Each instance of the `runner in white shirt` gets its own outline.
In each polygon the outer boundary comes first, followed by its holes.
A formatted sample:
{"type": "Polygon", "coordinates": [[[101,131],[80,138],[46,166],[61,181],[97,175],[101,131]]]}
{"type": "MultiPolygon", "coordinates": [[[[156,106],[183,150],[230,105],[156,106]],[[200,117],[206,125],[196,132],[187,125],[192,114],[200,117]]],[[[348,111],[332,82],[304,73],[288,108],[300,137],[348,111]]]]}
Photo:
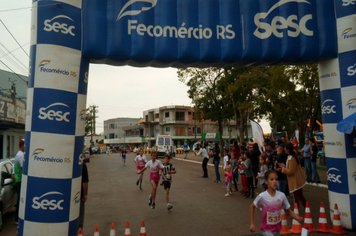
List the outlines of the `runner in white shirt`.
{"type": "Polygon", "coordinates": [[[149,207],[150,205],[152,209],[155,209],[155,204],[156,192],[157,186],[160,180],[159,170],[164,170],[164,167],[161,161],[157,160],[157,152],[153,151],[151,155],[152,160],[148,161],[145,166],[145,167],[140,170],[137,171],[137,174],[140,174],[149,168],[150,170],[150,177],[149,175],[150,182],[152,186],[152,191],[150,196],[149,197],[149,207]]]}
{"type": "MultiPolygon", "coordinates": [[[[142,170],[145,166],[147,162],[147,158],[146,157],[143,153],[143,150],[141,149],[140,148],[139,155],[135,157],[134,161],[137,168],[137,171],[142,170]]],[[[139,185],[139,187],[142,191],[142,185],[143,173],[141,173],[138,178],[136,182],[136,185],[139,185]]]]}
{"type": "Polygon", "coordinates": [[[284,193],[277,191],[277,174],[274,170],[270,170],[265,173],[265,182],[268,187],[267,190],[259,194],[251,205],[251,222],[250,231],[255,233],[254,216],[254,212],[255,208],[262,208],[262,218],[261,229],[264,236],[279,236],[281,229],[281,209],[284,208],[285,210],[291,217],[300,222],[302,222],[303,218],[298,216],[291,210],[290,205],[284,193]]]}

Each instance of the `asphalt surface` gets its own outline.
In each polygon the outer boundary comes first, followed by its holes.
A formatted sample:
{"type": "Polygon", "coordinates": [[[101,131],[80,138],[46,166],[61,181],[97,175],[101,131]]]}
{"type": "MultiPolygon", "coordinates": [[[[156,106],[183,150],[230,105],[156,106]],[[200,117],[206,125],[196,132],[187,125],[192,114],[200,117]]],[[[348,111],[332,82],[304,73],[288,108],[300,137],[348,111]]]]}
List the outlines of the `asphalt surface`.
{"type": "MultiPolygon", "coordinates": [[[[166,236],[164,235],[180,236],[185,235],[189,236],[198,235],[257,235],[261,232],[259,228],[261,221],[261,213],[256,208],[255,217],[255,223],[257,230],[254,234],[250,232],[250,206],[253,201],[251,198],[247,199],[241,196],[236,191],[231,197],[225,197],[226,190],[222,187],[222,183],[212,183],[215,179],[215,173],[212,166],[208,166],[209,178],[202,178],[201,158],[190,154],[185,161],[182,154],[170,162],[176,167],[177,174],[173,175],[173,180],[170,195],[170,201],[173,205],[173,209],[167,210],[163,186],[158,186],[156,202],[156,209],[151,209],[148,205],[148,197],[152,191],[148,178],[148,171],[144,173],[143,191],[136,186],[137,174],[133,160],[135,155],[129,154],[127,160],[127,165],[123,166],[120,154],[103,154],[90,157],[90,163],[87,164],[89,173],[89,190],[83,231],[85,236],[93,235],[95,226],[99,226],[100,235],[109,235],[111,222],[116,224],[116,235],[124,235],[126,221],[130,222],[131,235],[139,235],[142,220],[145,221],[147,235],[166,236]]],[[[317,227],[319,214],[320,202],[324,200],[327,213],[329,212],[328,196],[326,188],[314,186],[305,186],[304,195],[310,203],[314,226],[317,227]]],[[[14,222],[14,210],[4,216],[4,229],[0,236],[16,235],[16,226],[14,222]]],[[[320,172],[322,183],[326,184],[326,177],[325,172],[320,172]]],[[[329,226],[331,227],[330,215],[327,214],[329,226]]],[[[288,225],[291,229],[291,220],[288,216],[288,225]]],[[[300,214],[304,217],[304,210],[300,208],[300,214]]],[[[325,235],[321,233],[311,233],[311,235],[325,235]]],[[[292,206],[293,198],[288,198],[292,206]]],[[[260,184],[256,191],[261,191],[260,184]]],[[[349,235],[356,235],[352,232],[348,232],[349,235]]],[[[223,172],[221,168],[220,173],[223,177],[223,172]]]]}

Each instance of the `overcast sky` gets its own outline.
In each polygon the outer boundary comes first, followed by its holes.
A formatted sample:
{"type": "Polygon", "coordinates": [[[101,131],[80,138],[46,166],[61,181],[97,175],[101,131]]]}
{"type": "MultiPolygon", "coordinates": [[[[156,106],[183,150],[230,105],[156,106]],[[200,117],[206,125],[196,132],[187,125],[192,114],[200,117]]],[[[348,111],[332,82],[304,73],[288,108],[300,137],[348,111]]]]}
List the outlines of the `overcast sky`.
{"type": "MultiPolygon", "coordinates": [[[[142,117],[143,111],[149,109],[167,105],[192,105],[187,93],[188,88],[185,84],[179,81],[176,73],[177,69],[171,68],[162,69],[154,68],[136,68],[127,66],[119,67],[104,65],[91,64],[89,71],[89,78],[87,102],[87,106],[94,105],[98,106],[99,113],[99,117],[97,121],[97,133],[103,132],[103,120],[119,117],[133,117],[137,118],[142,117]]],[[[29,54],[30,40],[31,6],[32,1],[28,0],[0,0],[0,37],[0,69],[10,71],[10,69],[19,74],[28,75],[28,63],[29,59],[26,53],[29,54]],[[23,49],[22,50],[6,29],[6,26],[23,49]],[[9,50],[12,54],[7,54],[9,50]],[[5,63],[9,68],[2,64],[5,63]]],[[[264,121],[260,123],[265,133],[271,132],[268,122],[264,121]]],[[[8,81],[0,80],[0,88],[3,83],[8,81]]]]}

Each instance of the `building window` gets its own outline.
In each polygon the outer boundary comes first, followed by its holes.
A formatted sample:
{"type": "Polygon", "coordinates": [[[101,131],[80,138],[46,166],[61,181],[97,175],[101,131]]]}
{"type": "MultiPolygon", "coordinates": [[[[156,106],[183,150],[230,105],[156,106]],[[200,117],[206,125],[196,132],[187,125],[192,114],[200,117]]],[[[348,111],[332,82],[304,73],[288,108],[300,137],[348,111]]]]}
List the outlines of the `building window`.
{"type": "Polygon", "coordinates": [[[193,112],[193,120],[195,120],[195,112],[193,112]]]}
{"type": "Polygon", "coordinates": [[[109,135],[109,139],[114,139],[115,138],[115,134],[114,133],[110,133],[109,135]]]}
{"type": "Polygon", "coordinates": [[[155,119],[159,119],[159,114],[157,114],[159,113],[155,114],[155,119]]]}
{"type": "Polygon", "coordinates": [[[192,127],[189,126],[188,129],[188,131],[192,131],[192,127]]]}
{"type": "Polygon", "coordinates": [[[169,112],[165,112],[165,118],[169,117],[169,112]]]}
{"type": "Polygon", "coordinates": [[[170,132],[170,127],[166,127],[166,132],[170,132]]]}
{"type": "Polygon", "coordinates": [[[191,115],[191,111],[190,112],[189,110],[188,115],[191,115]]]}
{"type": "Polygon", "coordinates": [[[201,127],[193,127],[193,133],[200,134],[201,134],[201,127]],[[195,131],[196,131],[196,132],[195,133],[195,131]]]}
{"type": "Polygon", "coordinates": [[[185,112],[176,112],[176,121],[185,121],[185,112]]]}
{"type": "Polygon", "coordinates": [[[115,128],[115,124],[109,124],[109,129],[114,129],[115,128]]]}

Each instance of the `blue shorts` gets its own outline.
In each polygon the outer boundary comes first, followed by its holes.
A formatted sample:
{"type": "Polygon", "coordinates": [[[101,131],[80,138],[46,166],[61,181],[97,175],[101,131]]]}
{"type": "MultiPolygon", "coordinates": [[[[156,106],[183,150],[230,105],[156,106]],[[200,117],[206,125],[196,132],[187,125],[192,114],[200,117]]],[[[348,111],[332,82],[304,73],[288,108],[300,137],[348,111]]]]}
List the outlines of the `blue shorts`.
{"type": "Polygon", "coordinates": [[[122,159],[125,160],[126,160],[126,156],[122,156],[122,159]]]}

